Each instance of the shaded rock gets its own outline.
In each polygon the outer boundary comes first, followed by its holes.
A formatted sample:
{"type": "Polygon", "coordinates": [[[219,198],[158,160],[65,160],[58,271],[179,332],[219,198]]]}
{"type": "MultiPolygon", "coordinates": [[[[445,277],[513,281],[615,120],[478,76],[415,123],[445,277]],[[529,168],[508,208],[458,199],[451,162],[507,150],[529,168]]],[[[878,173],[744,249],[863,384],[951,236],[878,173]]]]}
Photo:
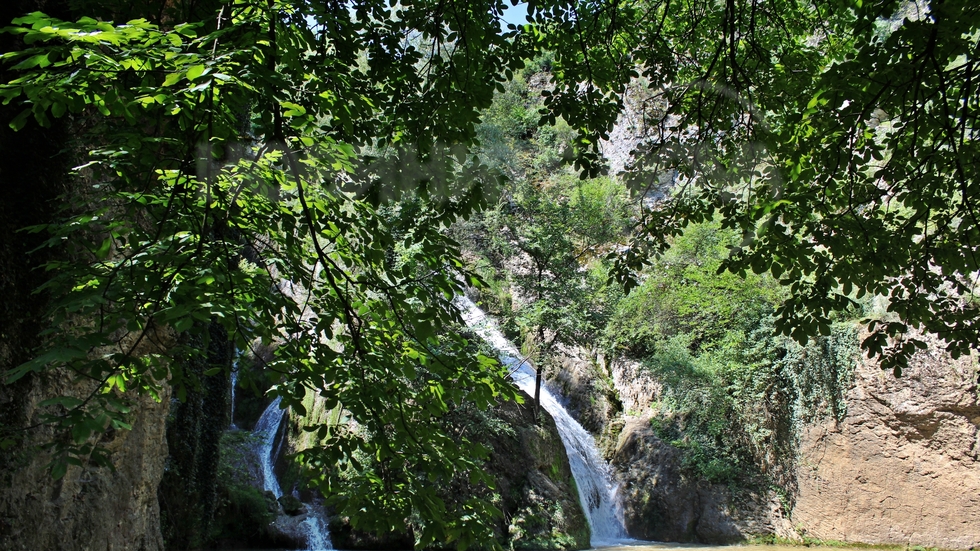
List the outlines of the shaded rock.
{"type": "Polygon", "coordinates": [[[623,409],[616,387],[600,357],[581,347],[571,347],[557,344],[551,356],[545,364],[546,379],[549,386],[557,390],[564,399],[568,411],[586,430],[595,435],[601,435],[623,409]]]}
{"type": "Polygon", "coordinates": [[[268,547],[284,549],[301,549],[308,548],[307,536],[307,532],[303,524],[307,518],[306,514],[292,516],[288,515],[281,515],[272,523],[267,528],[263,540],[263,547],[268,547]]]}
{"type": "Polygon", "coordinates": [[[262,493],[266,503],[269,512],[274,513],[278,515],[280,511],[280,506],[278,501],[273,492],[269,490],[264,490],[262,493]]]}
{"type": "Polygon", "coordinates": [[[657,438],[650,426],[648,417],[628,419],[621,433],[612,460],[622,482],[621,493],[623,497],[626,526],[631,537],[647,540],[710,543],[733,543],[759,534],[776,533],[790,536],[787,522],[778,511],[771,511],[769,499],[747,491],[734,492],[726,486],[695,480],[684,475],[681,466],[681,451],[657,438]]]}
{"type": "MultiPolygon", "coordinates": [[[[504,513],[494,529],[497,540],[507,549],[574,550],[590,548],[590,534],[587,520],[579,502],[578,494],[565,451],[553,419],[543,410],[539,421],[535,423],[531,398],[522,392],[524,403],[504,402],[486,412],[471,411],[467,422],[484,427],[480,442],[492,449],[484,470],[496,481],[493,491],[481,484],[471,486],[467,479],[456,480],[443,489],[445,499],[462,501],[476,495],[489,500],[504,513]]],[[[408,549],[414,547],[414,536],[406,525],[407,533],[373,534],[354,529],[347,518],[334,517],[329,524],[333,546],[339,549],[408,549]]],[[[340,422],[339,411],[326,409],[322,397],[311,392],[303,402],[308,414],[305,419],[290,417],[283,454],[287,456],[318,444],[315,433],[303,430],[311,420],[340,422]]],[[[289,480],[289,472],[280,481],[289,480]]],[[[289,488],[288,482],[282,487],[289,488]]]]}
{"type": "MultiPolygon", "coordinates": [[[[131,430],[117,430],[103,437],[102,443],[110,450],[116,471],[92,465],[70,468],[62,479],[54,481],[46,468],[51,456],[28,447],[8,450],[0,462],[0,550],[73,549],[128,549],[150,551],[163,550],[157,489],[163,475],[167,452],[165,421],[169,408],[169,387],[164,385],[160,403],[149,397],[137,398],[131,430]]],[[[83,395],[86,389],[67,384],[68,377],[51,374],[43,382],[37,379],[25,381],[15,389],[6,386],[2,391],[20,390],[18,395],[0,394],[4,409],[19,409],[28,419],[33,416],[40,401],[58,393],[83,395]]],[[[38,442],[50,437],[50,433],[43,431],[35,435],[38,442]]]]}
{"type": "Polygon", "coordinates": [[[414,535],[409,532],[384,534],[372,534],[352,527],[348,518],[336,516],[331,518],[328,526],[334,548],[354,551],[359,550],[414,549],[414,535]]]}
{"type": "Polygon", "coordinates": [[[287,515],[294,516],[306,513],[307,510],[305,505],[297,498],[291,495],[283,495],[278,499],[278,503],[282,508],[283,512],[287,515]]]}

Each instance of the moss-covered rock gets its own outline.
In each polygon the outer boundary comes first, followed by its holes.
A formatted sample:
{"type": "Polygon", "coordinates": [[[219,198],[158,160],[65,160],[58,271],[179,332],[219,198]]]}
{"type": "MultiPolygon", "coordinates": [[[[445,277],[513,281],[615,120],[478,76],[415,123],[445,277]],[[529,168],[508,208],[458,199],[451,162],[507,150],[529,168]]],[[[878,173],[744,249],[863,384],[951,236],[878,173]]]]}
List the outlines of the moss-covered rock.
{"type": "Polygon", "coordinates": [[[525,404],[509,402],[499,405],[491,414],[510,430],[503,430],[486,442],[493,450],[486,468],[496,481],[503,518],[500,533],[500,541],[505,548],[514,549],[562,550],[583,549],[590,547],[590,534],[588,522],[579,502],[578,494],[565,451],[553,419],[543,411],[538,423],[534,422],[531,398],[523,393],[525,404]]]}
{"type": "MultiPolygon", "coordinates": [[[[590,545],[590,534],[587,520],[582,510],[565,450],[553,420],[545,413],[535,423],[530,397],[522,393],[524,404],[502,403],[486,412],[464,410],[455,414],[454,422],[465,423],[492,451],[484,469],[496,481],[493,491],[482,484],[474,486],[461,479],[443,490],[445,500],[461,502],[475,495],[490,500],[503,514],[494,527],[495,537],[506,549],[565,550],[587,549],[590,545]]],[[[344,549],[406,549],[415,545],[409,521],[402,533],[372,534],[354,529],[346,519],[335,516],[329,524],[334,547],[344,549]]],[[[319,444],[315,433],[303,429],[317,422],[341,423],[339,410],[326,409],[318,396],[311,392],[303,403],[307,416],[290,418],[287,440],[284,445],[285,457],[319,444]]],[[[297,470],[287,462],[276,466],[284,490],[300,489],[302,498],[309,499],[299,482],[297,470]]]]}
{"type": "Polygon", "coordinates": [[[278,498],[278,502],[285,514],[292,516],[296,516],[306,512],[306,506],[297,498],[291,495],[284,495],[278,498]]]}

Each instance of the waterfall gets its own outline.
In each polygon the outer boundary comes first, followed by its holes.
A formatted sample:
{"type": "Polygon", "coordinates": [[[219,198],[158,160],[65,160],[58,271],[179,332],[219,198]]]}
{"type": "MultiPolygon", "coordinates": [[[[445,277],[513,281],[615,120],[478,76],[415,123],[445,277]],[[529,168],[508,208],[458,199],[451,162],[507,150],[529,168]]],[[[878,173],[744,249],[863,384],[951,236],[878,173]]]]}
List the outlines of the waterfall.
{"type": "MultiPolygon", "coordinates": [[[[257,438],[256,452],[260,465],[262,476],[262,486],[264,490],[272,492],[277,499],[284,495],[274,470],[274,463],[280,452],[285,436],[277,441],[276,437],[280,426],[286,414],[286,410],[280,408],[281,398],[277,397],[266,409],[257,422],[253,431],[257,438]]],[[[301,524],[306,537],[308,549],[312,551],[324,551],[333,549],[326,524],[323,519],[325,515],[320,507],[312,504],[306,504],[308,512],[306,517],[301,524]]]]}
{"type": "MultiPolygon", "coordinates": [[[[237,429],[235,422],[235,397],[238,375],[238,361],[236,360],[232,365],[230,376],[231,384],[230,419],[230,429],[237,429]]],[[[238,352],[236,348],[236,357],[238,356],[238,352]]]]}
{"type": "MultiPolygon", "coordinates": [[[[593,547],[620,543],[630,539],[626,531],[622,508],[617,494],[619,485],[614,484],[611,470],[600,454],[591,435],[571,416],[552,392],[543,385],[540,393],[541,405],[555,420],[578,490],[580,501],[587,517],[591,531],[591,543],[593,547]]],[[[513,380],[518,387],[530,396],[534,396],[535,372],[529,361],[522,358],[512,343],[500,332],[491,319],[468,298],[462,296],[457,298],[457,304],[461,309],[465,324],[498,350],[500,361],[511,368],[513,380]]]]}
{"type": "Polygon", "coordinates": [[[266,409],[256,423],[253,433],[258,437],[257,448],[256,452],[260,463],[262,478],[262,486],[264,490],[272,492],[277,499],[283,495],[274,470],[274,465],[279,449],[274,449],[278,430],[285,415],[286,411],[279,408],[281,398],[277,397],[266,409]]]}

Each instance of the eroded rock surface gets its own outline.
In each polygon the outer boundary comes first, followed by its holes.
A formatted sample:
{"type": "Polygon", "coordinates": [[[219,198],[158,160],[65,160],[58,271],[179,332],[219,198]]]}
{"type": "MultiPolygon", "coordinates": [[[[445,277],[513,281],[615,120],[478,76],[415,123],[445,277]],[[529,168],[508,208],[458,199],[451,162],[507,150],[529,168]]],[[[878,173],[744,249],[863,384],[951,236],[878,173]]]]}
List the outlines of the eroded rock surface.
{"type": "MultiPolygon", "coordinates": [[[[135,403],[131,430],[119,430],[101,442],[111,452],[116,471],[112,473],[108,468],[91,466],[70,468],[62,480],[54,481],[45,467],[51,458],[25,447],[15,450],[5,458],[0,496],[0,549],[29,551],[50,550],[96,549],[110,551],[157,551],[163,549],[157,493],[168,451],[165,436],[165,421],[169,408],[169,387],[165,387],[161,402],[144,396],[135,403]]],[[[21,394],[0,396],[6,411],[16,410],[27,419],[33,418],[38,403],[56,393],[72,394],[72,388],[65,380],[57,381],[52,377],[43,384],[20,385],[21,394]]],[[[37,441],[48,436],[41,432],[37,441]]]]}
{"type": "Polygon", "coordinates": [[[952,549],[980,547],[980,471],[977,461],[980,408],[977,399],[975,359],[967,358],[953,360],[939,350],[939,342],[930,342],[930,348],[915,355],[901,380],[894,378],[890,372],[882,373],[874,362],[862,361],[857,367],[854,384],[847,396],[848,414],[839,425],[829,421],[806,429],[801,440],[793,521],[809,535],[823,539],[930,546],[952,549]]]}

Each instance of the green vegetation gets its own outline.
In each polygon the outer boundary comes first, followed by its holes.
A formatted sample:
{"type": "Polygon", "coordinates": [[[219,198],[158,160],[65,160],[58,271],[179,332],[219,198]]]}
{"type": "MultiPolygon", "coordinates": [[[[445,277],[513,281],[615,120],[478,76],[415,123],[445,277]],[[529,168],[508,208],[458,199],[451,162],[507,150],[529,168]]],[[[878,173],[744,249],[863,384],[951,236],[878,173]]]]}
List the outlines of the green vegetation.
{"type": "MultiPolygon", "coordinates": [[[[537,130],[515,129],[520,121],[491,109],[484,122],[508,138],[508,149],[521,152],[510,166],[512,178],[498,204],[454,231],[474,257],[475,267],[490,284],[478,294],[481,305],[502,319],[503,327],[539,368],[546,366],[557,343],[636,357],[664,386],[654,410],[653,427],[660,438],[682,450],[683,465],[694,477],[711,482],[764,487],[789,483],[781,478],[794,459],[796,438],[804,424],[825,415],[841,420],[846,412],[845,396],[857,351],[855,319],[863,311],[854,309],[838,313],[829,333],[803,345],[777,334],[778,310],[790,296],[786,287],[769,274],[735,274],[723,268],[744,237],[713,219],[689,226],[637,275],[638,285],[627,295],[608,281],[615,268],[609,258],[621,255],[622,243],[630,241],[638,213],[622,183],[606,177],[578,179],[566,168],[536,171],[537,158],[548,155],[537,130]]],[[[516,82],[541,81],[547,76],[520,71],[515,77],[516,82]]],[[[521,98],[508,88],[498,96],[509,106],[521,98]]],[[[530,98],[523,100],[525,108],[537,107],[530,98]]],[[[499,144],[483,144],[493,151],[499,144]]]]}
{"type": "Polygon", "coordinates": [[[4,388],[69,373],[76,386],[41,401],[39,416],[2,426],[0,448],[15,448],[39,424],[55,431],[46,448],[55,479],[77,466],[110,464],[102,436],[132,427],[134,396],[161,397],[166,386],[193,409],[195,393],[223,385],[232,361],[210,349],[276,348],[261,385],[300,415],[311,390],[358,421],[359,431],[314,427],[323,444],[302,455],[307,475],[357,526],[380,532],[405,529],[404,518],[424,519],[415,544],[467,545],[490,534],[494,505],[482,497],[450,508],[436,489],[461,477],[481,478],[484,447],[443,420],[462,407],[481,411],[514,394],[500,365],[449,328],[459,320],[451,299],[486,276],[491,284],[484,292],[537,360],[560,342],[589,342],[635,354],[668,382],[657,429],[686,450],[692,468],[710,480],[731,480],[740,464],[771,465],[783,458],[794,429],[768,419],[801,419],[821,409],[840,417],[855,331],[847,319],[866,297],[887,297],[888,316],[868,318],[864,349],[897,373],[923,341],[905,337],[911,327],[939,334],[954,357],[977,348],[980,314],[973,297],[978,263],[976,54],[980,37],[980,9],[973,0],[937,1],[915,14],[900,0],[805,2],[529,2],[529,25],[500,29],[504,2],[414,0],[331,3],[296,0],[179,0],[145,3],[53,0],[51,14],[25,13],[5,29],[0,96],[9,128],[46,135],[78,168],[44,190],[63,189],[49,212],[16,228],[41,249],[34,262],[45,312],[25,307],[42,340],[4,369],[4,388]],[[634,201],[618,181],[604,178],[600,147],[629,103],[646,131],[625,177],[634,201]],[[446,229],[463,219],[464,245],[481,256],[469,265],[446,229]],[[512,181],[496,201],[503,176],[512,181]]]}
{"type": "Polygon", "coordinates": [[[888,551],[944,551],[940,548],[917,546],[886,544],[869,544],[857,542],[845,542],[837,540],[827,540],[804,536],[800,539],[790,539],[772,535],[768,535],[749,539],[746,543],[752,545],[770,545],[812,547],[823,547],[853,549],[864,549],[888,551]]]}
{"type": "MultiPolygon", "coordinates": [[[[325,494],[360,527],[371,530],[404,530],[403,519],[416,514],[427,521],[417,544],[452,541],[463,547],[486,534],[493,509],[479,498],[448,512],[436,488],[457,476],[480,477],[485,450],[465,434],[446,434],[439,419],[461,405],[482,409],[515,394],[495,360],[466,350],[467,340],[444,330],[459,318],[451,300],[473,276],[462,269],[457,248],[441,229],[480,208],[495,179],[472,155],[454,145],[472,142],[478,110],[488,106],[505,68],[521,65],[504,36],[478,32],[495,19],[483,5],[453,4],[443,16],[452,25],[425,27],[422,44],[400,44],[405,33],[429,19],[430,4],[403,5],[405,17],[377,29],[380,35],[362,32],[388,4],[362,5],[355,13],[302,2],[267,2],[263,0],[146,6],[72,2],[81,16],[73,22],[36,12],[15,20],[10,32],[20,38],[19,48],[2,56],[10,72],[0,90],[4,103],[21,106],[11,126],[67,124],[76,130],[71,150],[83,150],[73,185],[85,191],[62,197],[56,221],[31,228],[60,253],[43,267],[51,277],[40,288],[50,299],[44,345],[30,360],[4,373],[6,385],[61,368],[90,383],[82,396],[60,395],[44,402],[44,421],[61,432],[51,443],[53,475],[61,478],[70,466],[110,461],[99,443],[103,431],[128,429],[133,394],[158,395],[166,384],[185,402],[200,382],[177,358],[201,358],[208,364],[200,375],[224,386],[232,360],[210,361],[206,351],[214,343],[246,350],[256,346],[275,346],[274,358],[262,367],[274,384],[269,392],[302,416],[304,396],[310,388],[357,420],[362,431],[336,431],[320,426],[326,444],[304,454],[308,474],[325,494]],[[350,464],[359,453],[376,458],[385,468],[381,471],[351,470],[358,479],[358,496],[338,496],[332,466],[350,464]],[[450,42],[465,33],[469,50],[495,53],[476,66],[465,50],[434,58],[441,67],[415,65],[430,53],[424,41],[450,42]],[[482,78],[464,83],[456,79],[455,67],[463,61],[482,78]],[[207,328],[213,324],[224,330],[223,343],[207,328]],[[373,495],[369,508],[358,504],[373,495]]],[[[4,446],[14,445],[17,433],[4,432],[4,446]]]]}

